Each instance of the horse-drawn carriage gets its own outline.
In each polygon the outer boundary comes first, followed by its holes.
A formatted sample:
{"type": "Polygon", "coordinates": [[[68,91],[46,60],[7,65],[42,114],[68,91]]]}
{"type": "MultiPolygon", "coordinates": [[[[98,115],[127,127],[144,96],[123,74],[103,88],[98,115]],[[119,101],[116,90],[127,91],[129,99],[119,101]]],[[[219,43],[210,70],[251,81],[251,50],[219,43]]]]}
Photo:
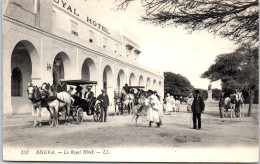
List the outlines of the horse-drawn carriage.
{"type": "Polygon", "coordinates": [[[69,91],[71,95],[72,101],[73,99],[71,106],[70,114],[73,118],[75,120],[79,123],[83,122],[83,112],[87,112],[86,113],[88,116],[93,115],[94,121],[96,121],[96,122],[100,120],[100,113],[101,113],[99,104],[96,104],[96,98],[94,97],[87,101],[86,99],[82,98],[82,93],[81,92],[83,88],[81,86],[85,85],[86,86],[95,86],[95,93],[96,91],[96,86],[97,82],[96,81],[78,80],[63,80],[65,81],[60,81],[68,85],[70,85],[70,88],[72,88],[76,89],[77,91],[76,93],[80,92],[81,94],[78,95],[78,94],[73,93],[72,90],[69,91]],[[78,89],[76,88],[82,88],[79,90],[77,90],[78,89]]]}

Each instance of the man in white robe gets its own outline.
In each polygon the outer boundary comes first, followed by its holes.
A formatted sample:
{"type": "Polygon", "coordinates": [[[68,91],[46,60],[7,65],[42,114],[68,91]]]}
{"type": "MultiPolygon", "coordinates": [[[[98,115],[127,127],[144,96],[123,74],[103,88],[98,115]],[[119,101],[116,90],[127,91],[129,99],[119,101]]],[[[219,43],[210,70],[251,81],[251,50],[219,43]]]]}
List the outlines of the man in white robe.
{"type": "Polygon", "coordinates": [[[166,103],[166,112],[172,111],[171,99],[170,94],[167,94],[166,103]]]}
{"type": "Polygon", "coordinates": [[[172,110],[174,113],[176,109],[175,100],[173,97],[174,96],[170,96],[170,102],[172,107],[171,111],[172,110]]]}
{"type": "Polygon", "coordinates": [[[152,94],[152,95],[149,96],[150,104],[151,105],[148,111],[147,116],[147,120],[149,121],[149,125],[151,128],[151,123],[153,123],[153,122],[157,124],[157,127],[160,127],[162,124],[161,118],[162,114],[162,109],[161,104],[157,97],[158,96],[156,96],[152,94]]]}

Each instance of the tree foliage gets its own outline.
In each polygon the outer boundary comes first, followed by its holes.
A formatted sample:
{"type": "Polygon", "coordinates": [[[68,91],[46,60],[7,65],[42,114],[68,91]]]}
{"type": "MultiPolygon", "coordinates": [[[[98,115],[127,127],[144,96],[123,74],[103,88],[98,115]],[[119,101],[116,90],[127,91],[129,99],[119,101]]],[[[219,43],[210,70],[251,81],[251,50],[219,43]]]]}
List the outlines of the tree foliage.
{"type": "Polygon", "coordinates": [[[234,52],[229,54],[223,54],[216,57],[215,63],[211,65],[207,71],[202,74],[201,78],[207,78],[213,81],[221,80],[222,84],[222,88],[223,92],[228,93],[234,93],[236,89],[240,90],[245,92],[246,91],[249,96],[249,115],[251,115],[251,106],[253,102],[255,93],[259,88],[259,76],[258,57],[259,59],[258,52],[258,47],[251,47],[247,44],[244,44],[234,52]]]}
{"type": "Polygon", "coordinates": [[[164,78],[165,76],[164,85],[165,94],[170,93],[171,95],[178,96],[187,96],[192,92],[193,88],[189,80],[185,77],[179,74],[177,74],[170,72],[164,72],[164,78]]]}
{"type": "Polygon", "coordinates": [[[251,48],[251,47],[246,44],[244,44],[234,52],[227,54],[222,54],[217,56],[214,64],[211,65],[207,71],[203,73],[201,77],[203,78],[207,78],[213,81],[221,80],[222,84],[222,88],[227,88],[231,90],[231,91],[235,91],[235,89],[246,90],[253,89],[257,89],[258,87],[258,48],[256,47],[251,48]]]}
{"type": "Polygon", "coordinates": [[[194,88],[193,93],[194,96],[195,94],[195,90],[199,90],[200,94],[200,96],[204,99],[202,100],[206,101],[208,97],[208,91],[204,89],[196,88],[194,88]]]}
{"type": "Polygon", "coordinates": [[[212,98],[216,100],[219,100],[222,94],[222,90],[215,88],[213,89],[212,90],[212,98]]]}
{"type": "MultiPolygon", "coordinates": [[[[191,0],[142,0],[142,6],[146,9],[146,14],[142,16],[142,21],[147,21],[156,25],[169,26],[182,26],[190,32],[197,30],[206,30],[219,36],[228,38],[238,43],[257,43],[259,38],[258,28],[259,28],[259,0],[191,0]]],[[[119,10],[126,9],[130,3],[135,0],[116,0],[117,8],[119,10]]]]}

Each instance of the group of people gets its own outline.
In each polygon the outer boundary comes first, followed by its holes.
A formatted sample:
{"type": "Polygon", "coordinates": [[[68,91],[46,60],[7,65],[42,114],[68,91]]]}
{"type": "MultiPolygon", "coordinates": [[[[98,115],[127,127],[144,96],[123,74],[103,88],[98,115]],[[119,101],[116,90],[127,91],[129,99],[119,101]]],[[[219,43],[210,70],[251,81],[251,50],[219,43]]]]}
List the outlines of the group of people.
{"type": "MultiPolygon", "coordinates": [[[[162,120],[161,118],[163,114],[162,105],[160,101],[160,98],[156,91],[148,90],[147,95],[146,93],[146,98],[148,98],[150,103],[150,107],[148,111],[147,112],[147,121],[149,121],[149,126],[152,126],[152,123],[155,123],[159,128],[162,124],[162,120]]],[[[203,113],[205,106],[203,98],[199,95],[199,90],[196,90],[195,92],[194,99],[192,95],[190,95],[187,101],[187,110],[192,112],[193,116],[193,128],[196,129],[197,127],[197,120],[198,122],[198,129],[202,128],[201,127],[201,113],[203,113]]],[[[101,113],[101,117],[100,122],[106,122],[107,118],[107,112],[109,104],[109,98],[107,94],[105,89],[102,89],[100,94],[97,98],[98,101],[100,101],[101,113]]],[[[166,98],[165,99],[163,107],[165,111],[179,111],[180,107],[180,100],[178,99],[175,100],[172,96],[168,93],[166,98]]],[[[92,87],[93,86],[86,86],[86,91],[84,95],[84,98],[89,104],[94,97],[94,93],[91,91],[92,87]]],[[[75,97],[83,98],[82,97],[82,89],[84,89],[80,86],[75,87],[76,92],[72,94],[74,98],[75,97]]],[[[60,90],[65,89],[64,84],[62,84],[57,88],[60,90]]],[[[127,91],[130,92],[129,88],[126,84],[123,88],[127,91]]],[[[71,87],[69,91],[70,93],[75,89],[71,87]]]]}
{"type": "Polygon", "coordinates": [[[173,96],[168,93],[167,94],[167,95],[165,99],[164,98],[164,103],[163,108],[164,112],[169,112],[171,111],[176,112],[174,111],[179,112],[180,110],[180,106],[181,102],[180,104],[180,99],[177,97],[175,100],[173,96]]]}
{"type": "MultiPolygon", "coordinates": [[[[162,124],[162,120],[161,118],[163,114],[162,112],[162,108],[160,100],[160,96],[158,95],[157,91],[149,90],[146,92],[142,91],[143,94],[144,92],[144,97],[148,99],[150,104],[150,106],[147,112],[147,113],[146,117],[150,127],[152,126],[152,123],[155,123],[159,128],[162,124]]],[[[128,93],[132,93],[134,94],[128,86],[126,83],[125,86],[122,88],[128,93]]],[[[138,90],[141,91],[141,89],[138,90]]]]}

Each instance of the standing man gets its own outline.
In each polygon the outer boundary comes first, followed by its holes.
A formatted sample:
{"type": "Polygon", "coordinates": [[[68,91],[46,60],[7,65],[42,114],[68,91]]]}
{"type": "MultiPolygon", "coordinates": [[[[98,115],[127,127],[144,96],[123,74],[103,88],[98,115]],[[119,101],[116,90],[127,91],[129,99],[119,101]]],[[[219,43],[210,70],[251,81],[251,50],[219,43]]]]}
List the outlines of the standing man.
{"type": "Polygon", "coordinates": [[[101,110],[101,117],[100,115],[101,119],[100,122],[103,122],[103,119],[105,123],[106,122],[107,112],[107,111],[109,104],[109,98],[107,94],[106,95],[106,91],[107,90],[103,89],[101,90],[102,94],[101,94],[97,97],[97,101],[98,100],[102,103],[100,104],[101,110]]]}
{"type": "Polygon", "coordinates": [[[93,113],[93,109],[90,109],[91,102],[94,97],[94,93],[91,91],[92,87],[93,86],[86,86],[86,91],[84,95],[84,99],[85,99],[87,103],[87,107],[85,107],[89,110],[87,111],[88,115],[91,115],[93,113]]]}
{"type": "Polygon", "coordinates": [[[224,114],[225,101],[224,98],[224,93],[222,93],[222,94],[219,101],[219,106],[220,118],[223,118],[224,114]]]}
{"type": "Polygon", "coordinates": [[[195,90],[195,94],[193,102],[191,107],[193,115],[193,129],[196,129],[197,128],[196,123],[197,119],[198,121],[198,130],[201,129],[201,113],[205,112],[204,111],[205,106],[203,98],[198,94],[200,93],[199,90],[195,90]]]}

